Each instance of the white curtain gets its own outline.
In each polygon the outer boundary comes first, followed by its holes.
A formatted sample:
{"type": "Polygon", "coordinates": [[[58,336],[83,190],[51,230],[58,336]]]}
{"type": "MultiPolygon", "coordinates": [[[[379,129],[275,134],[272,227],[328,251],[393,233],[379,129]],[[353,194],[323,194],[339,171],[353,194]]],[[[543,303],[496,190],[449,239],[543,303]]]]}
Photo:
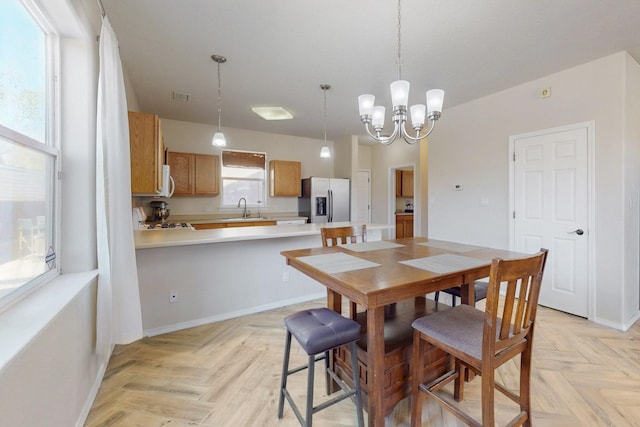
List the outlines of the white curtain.
{"type": "Polygon", "coordinates": [[[117,38],[106,15],[103,19],[99,48],[100,64],[98,88],[96,159],[96,180],[97,248],[99,276],[98,292],[97,339],[96,348],[99,353],[110,352],[114,344],[127,344],[142,337],[142,321],[135,253],[132,229],[132,216],[130,190],[130,155],[127,104],[117,38]]]}

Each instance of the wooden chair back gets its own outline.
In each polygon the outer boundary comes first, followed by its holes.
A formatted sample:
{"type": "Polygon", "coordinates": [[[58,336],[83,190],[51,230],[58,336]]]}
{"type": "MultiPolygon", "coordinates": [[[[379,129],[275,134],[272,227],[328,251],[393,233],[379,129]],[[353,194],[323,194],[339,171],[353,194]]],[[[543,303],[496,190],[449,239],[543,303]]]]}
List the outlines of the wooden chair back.
{"type": "Polygon", "coordinates": [[[359,225],[340,227],[325,227],[321,228],[322,241],[324,247],[350,243],[357,243],[359,237],[362,242],[366,242],[366,224],[359,225]]]}
{"type": "Polygon", "coordinates": [[[530,257],[512,260],[493,259],[491,267],[489,284],[485,309],[485,318],[483,334],[483,346],[482,357],[485,361],[491,358],[500,356],[502,351],[508,348],[514,349],[501,357],[509,358],[523,349],[514,348],[529,344],[524,341],[530,341],[536,315],[539,293],[548,250],[542,248],[540,252],[530,257]],[[500,304],[500,293],[502,288],[506,288],[502,304],[500,304]]]}

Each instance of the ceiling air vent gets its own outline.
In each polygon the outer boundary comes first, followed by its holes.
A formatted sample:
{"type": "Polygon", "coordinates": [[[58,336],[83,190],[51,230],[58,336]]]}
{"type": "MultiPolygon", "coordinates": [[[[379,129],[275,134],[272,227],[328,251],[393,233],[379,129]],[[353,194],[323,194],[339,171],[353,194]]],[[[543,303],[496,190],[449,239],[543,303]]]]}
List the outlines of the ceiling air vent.
{"type": "Polygon", "coordinates": [[[188,102],[190,98],[190,94],[182,93],[173,91],[173,99],[176,101],[184,102],[188,102]]]}

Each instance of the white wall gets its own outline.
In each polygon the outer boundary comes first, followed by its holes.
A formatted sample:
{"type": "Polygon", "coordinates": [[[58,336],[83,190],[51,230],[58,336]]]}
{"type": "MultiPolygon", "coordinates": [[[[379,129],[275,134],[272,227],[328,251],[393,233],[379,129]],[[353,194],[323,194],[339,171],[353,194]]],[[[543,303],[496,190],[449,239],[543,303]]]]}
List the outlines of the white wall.
{"type": "MultiPolygon", "coordinates": [[[[267,161],[274,160],[285,160],[298,161],[302,162],[301,173],[303,178],[313,176],[334,177],[334,165],[333,158],[326,159],[320,158],[319,153],[324,141],[315,139],[267,133],[231,128],[223,128],[227,143],[226,149],[231,149],[267,152],[267,161]]],[[[222,149],[211,146],[211,140],[216,127],[209,125],[160,118],[165,144],[169,151],[187,152],[219,155],[222,149]]],[[[190,215],[219,214],[220,196],[207,196],[205,197],[174,197],[168,200],[171,215],[190,215]]],[[[297,197],[268,197],[265,212],[277,212],[298,213],[297,197]]],[[[136,202],[146,208],[151,198],[136,197],[136,202]]],[[[327,142],[332,152],[334,151],[332,140],[327,142]]]]}
{"type": "Polygon", "coordinates": [[[596,135],[595,162],[595,230],[591,230],[596,249],[596,267],[595,320],[622,329],[638,312],[638,289],[637,266],[639,256],[637,247],[638,195],[638,156],[631,158],[624,153],[638,153],[638,124],[631,131],[626,123],[637,121],[638,85],[638,65],[625,51],[583,65],[553,74],[483,98],[445,110],[429,142],[429,190],[428,217],[429,237],[508,249],[509,200],[508,187],[508,136],[564,125],[595,120],[596,135]],[[544,87],[551,87],[551,98],[539,98],[539,90],[544,87]],[[632,298],[636,304],[623,311],[623,301],[632,298]],[[625,237],[630,230],[634,242],[625,246],[625,237]],[[453,191],[454,184],[462,184],[465,191],[453,191]],[[625,208],[630,202],[635,207],[626,215],[625,208]],[[486,207],[479,202],[484,198],[490,201],[486,207]]]}

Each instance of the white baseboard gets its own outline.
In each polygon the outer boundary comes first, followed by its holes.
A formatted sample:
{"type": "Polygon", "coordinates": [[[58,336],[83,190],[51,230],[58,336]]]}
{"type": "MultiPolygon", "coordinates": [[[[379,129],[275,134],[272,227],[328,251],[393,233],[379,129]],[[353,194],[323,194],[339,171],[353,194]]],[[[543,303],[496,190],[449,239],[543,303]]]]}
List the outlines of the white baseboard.
{"type": "Polygon", "coordinates": [[[147,329],[143,331],[144,336],[149,337],[184,329],[200,326],[206,324],[213,323],[243,316],[257,313],[277,308],[309,301],[321,298],[326,298],[326,291],[321,293],[308,295],[301,297],[279,301],[273,303],[257,306],[213,316],[202,318],[152,329],[147,329]]]}

